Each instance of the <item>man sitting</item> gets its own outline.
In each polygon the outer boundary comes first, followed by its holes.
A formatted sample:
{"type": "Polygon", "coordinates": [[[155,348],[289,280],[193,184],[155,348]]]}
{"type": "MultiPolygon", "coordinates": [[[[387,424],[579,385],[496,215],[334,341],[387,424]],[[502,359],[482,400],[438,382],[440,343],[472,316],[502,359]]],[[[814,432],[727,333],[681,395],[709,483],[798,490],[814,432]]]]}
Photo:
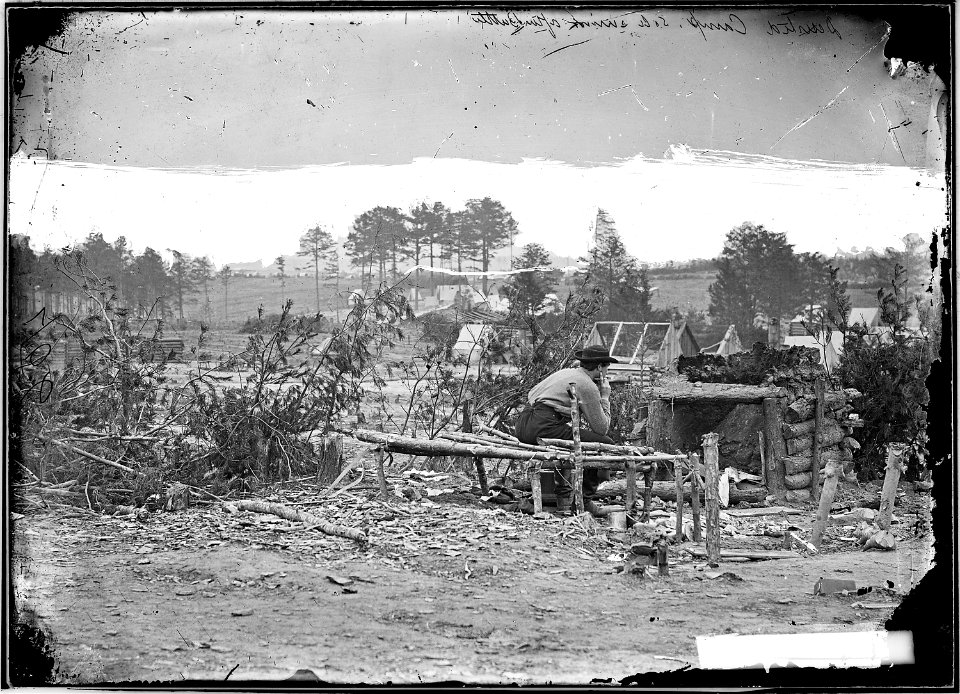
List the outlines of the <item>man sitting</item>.
{"type": "MultiPolygon", "coordinates": [[[[573,354],[579,361],[579,368],[567,368],[550,375],[532,388],[528,396],[528,406],[519,414],[515,429],[517,437],[524,443],[537,444],[537,437],[572,440],[570,383],[575,385],[582,423],[590,428],[580,427],[580,441],[589,442],[615,443],[607,434],[610,422],[610,387],[606,374],[610,363],[620,363],[609,354],[608,350],[600,346],[589,346],[573,354]]],[[[586,467],[583,472],[583,491],[585,510],[597,515],[600,509],[593,500],[600,481],[609,478],[609,471],[586,467]]],[[[573,492],[568,471],[555,470],[554,475],[558,514],[569,514],[573,492]]]]}

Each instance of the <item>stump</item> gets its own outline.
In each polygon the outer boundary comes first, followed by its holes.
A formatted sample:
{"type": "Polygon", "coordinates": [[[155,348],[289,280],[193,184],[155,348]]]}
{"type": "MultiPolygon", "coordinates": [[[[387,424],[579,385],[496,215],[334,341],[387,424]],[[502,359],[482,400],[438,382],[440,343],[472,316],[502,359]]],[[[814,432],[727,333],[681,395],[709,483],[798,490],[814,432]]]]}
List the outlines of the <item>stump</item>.
{"type": "Polygon", "coordinates": [[[319,444],[320,450],[317,467],[317,473],[316,477],[318,485],[328,485],[338,476],[342,469],[343,457],[343,435],[338,433],[333,433],[325,436],[319,444]]]}
{"type": "Polygon", "coordinates": [[[190,504],[190,489],[185,485],[176,481],[168,487],[165,492],[164,510],[171,511],[185,510],[190,504]]]}

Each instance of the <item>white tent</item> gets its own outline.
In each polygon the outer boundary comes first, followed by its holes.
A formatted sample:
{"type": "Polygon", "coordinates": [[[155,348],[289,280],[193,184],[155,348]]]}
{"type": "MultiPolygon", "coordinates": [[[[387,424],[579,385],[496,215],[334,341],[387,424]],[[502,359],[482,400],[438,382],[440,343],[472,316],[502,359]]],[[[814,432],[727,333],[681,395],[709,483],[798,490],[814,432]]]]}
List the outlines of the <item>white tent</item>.
{"type": "Polygon", "coordinates": [[[476,364],[492,338],[492,328],[489,324],[477,323],[468,323],[463,325],[453,349],[454,353],[464,356],[470,364],[476,364]]]}

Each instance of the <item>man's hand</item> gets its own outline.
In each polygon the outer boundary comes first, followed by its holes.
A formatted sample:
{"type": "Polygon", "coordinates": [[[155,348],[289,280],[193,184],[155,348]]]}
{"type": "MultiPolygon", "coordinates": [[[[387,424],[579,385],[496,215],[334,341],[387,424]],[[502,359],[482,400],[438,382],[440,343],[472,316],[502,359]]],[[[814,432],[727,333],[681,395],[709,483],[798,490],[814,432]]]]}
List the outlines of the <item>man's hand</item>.
{"type": "Polygon", "coordinates": [[[610,395],[611,389],[609,381],[604,373],[600,378],[599,389],[601,398],[608,399],[610,395]]]}

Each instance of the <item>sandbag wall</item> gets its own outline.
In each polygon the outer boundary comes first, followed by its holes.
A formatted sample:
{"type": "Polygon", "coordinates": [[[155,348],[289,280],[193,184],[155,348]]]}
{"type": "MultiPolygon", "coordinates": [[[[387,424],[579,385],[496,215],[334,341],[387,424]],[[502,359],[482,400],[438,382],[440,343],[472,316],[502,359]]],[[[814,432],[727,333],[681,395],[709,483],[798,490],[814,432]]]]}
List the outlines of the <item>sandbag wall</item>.
{"type": "MultiPolygon", "coordinates": [[[[816,399],[815,395],[803,395],[789,402],[783,412],[782,430],[786,454],[783,460],[788,501],[805,501],[811,498],[810,488],[812,480],[813,453],[816,424],[815,417],[816,399]]],[[[849,479],[853,476],[853,458],[860,445],[854,436],[858,423],[857,418],[850,419],[853,412],[852,400],[860,395],[855,389],[824,393],[823,419],[820,433],[820,469],[818,479],[822,483],[826,464],[831,460],[841,462],[844,476],[849,479]]]]}

